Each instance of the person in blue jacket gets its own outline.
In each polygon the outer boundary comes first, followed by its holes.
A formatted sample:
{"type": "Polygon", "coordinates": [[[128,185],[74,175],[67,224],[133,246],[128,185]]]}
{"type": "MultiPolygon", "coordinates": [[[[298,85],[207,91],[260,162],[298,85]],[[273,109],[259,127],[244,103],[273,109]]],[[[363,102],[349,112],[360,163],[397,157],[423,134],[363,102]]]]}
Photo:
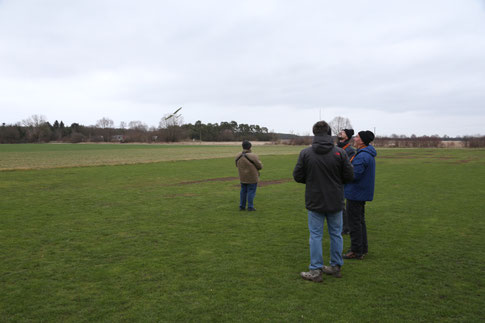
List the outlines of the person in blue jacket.
{"type": "Polygon", "coordinates": [[[368,246],[366,225],[365,218],[365,205],[366,201],[372,201],[374,196],[375,178],[375,158],[377,153],[374,147],[370,144],[374,139],[374,133],[368,130],[366,131],[360,131],[354,139],[354,144],[357,149],[357,153],[350,159],[354,169],[354,177],[353,181],[345,185],[344,191],[347,202],[346,210],[348,215],[350,229],[351,247],[349,251],[343,255],[343,259],[357,259],[361,260],[368,252],[368,246]]]}

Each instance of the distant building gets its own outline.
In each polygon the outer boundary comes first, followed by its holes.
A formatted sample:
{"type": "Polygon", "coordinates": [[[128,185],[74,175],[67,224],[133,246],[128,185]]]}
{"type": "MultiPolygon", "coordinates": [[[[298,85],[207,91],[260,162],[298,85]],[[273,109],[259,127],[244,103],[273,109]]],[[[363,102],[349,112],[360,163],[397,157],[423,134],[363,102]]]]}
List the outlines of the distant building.
{"type": "Polygon", "coordinates": [[[123,142],[125,141],[125,136],[123,135],[113,135],[111,139],[112,141],[123,142]]]}

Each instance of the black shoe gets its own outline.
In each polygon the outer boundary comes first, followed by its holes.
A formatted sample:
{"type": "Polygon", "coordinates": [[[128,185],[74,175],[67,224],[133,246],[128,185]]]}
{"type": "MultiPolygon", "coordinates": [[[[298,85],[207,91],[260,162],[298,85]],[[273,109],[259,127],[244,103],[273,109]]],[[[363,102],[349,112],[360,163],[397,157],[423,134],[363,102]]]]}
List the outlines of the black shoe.
{"type": "Polygon", "coordinates": [[[256,211],[256,209],[254,208],[248,208],[248,211],[256,211]]]}
{"type": "Polygon", "coordinates": [[[246,209],[244,207],[240,207],[239,210],[240,211],[245,211],[246,209]]]}
{"type": "Polygon", "coordinates": [[[362,254],[358,254],[352,251],[350,251],[343,255],[344,260],[345,259],[351,259],[362,260],[364,256],[362,254]]]}

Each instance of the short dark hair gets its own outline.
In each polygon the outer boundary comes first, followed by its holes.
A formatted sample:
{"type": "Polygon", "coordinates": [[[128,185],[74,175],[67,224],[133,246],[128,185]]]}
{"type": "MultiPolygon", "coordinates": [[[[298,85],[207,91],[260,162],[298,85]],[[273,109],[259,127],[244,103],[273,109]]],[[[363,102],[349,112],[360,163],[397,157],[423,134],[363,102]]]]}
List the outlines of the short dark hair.
{"type": "Polygon", "coordinates": [[[331,135],[331,129],[327,122],[323,121],[319,121],[313,125],[313,134],[316,135],[331,135]]]}
{"type": "Polygon", "coordinates": [[[247,150],[251,148],[252,144],[247,140],[244,140],[242,143],[242,148],[247,150]]]}

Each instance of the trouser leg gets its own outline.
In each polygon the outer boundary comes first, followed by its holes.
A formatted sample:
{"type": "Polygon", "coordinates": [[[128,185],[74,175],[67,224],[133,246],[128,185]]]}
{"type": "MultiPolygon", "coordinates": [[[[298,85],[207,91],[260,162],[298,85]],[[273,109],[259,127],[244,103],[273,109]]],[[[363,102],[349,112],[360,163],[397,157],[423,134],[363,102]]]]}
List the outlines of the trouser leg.
{"type": "Polygon", "coordinates": [[[362,250],[364,254],[368,253],[368,249],[367,232],[366,228],[365,211],[365,202],[363,202],[362,211],[362,250]]]}
{"type": "Polygon", "coordinates": [[[247,194],[247,184],[245,184],[241,183],[240,198],[240,208],[246,208],[247,194]]]}
{"type": "Polygon", "coordinates": [[[248,208],[254,208],[254,200],[257,188],[257,183],[253,184],[248,184],[248,208]]]}
{"type": "Polygon", "coordinates": [[[347,200],[347,206],[348,218],[350,227],[351,249],[354,253],[358,254],[362,254],[364,246],[363,243],[363,235],[364,235],[362,223],[364,207],[365,202],[352,200],[347,200]]]}
{"type": "Polygon", "coordinates": [[[328,232],[330,237],[330,265],[333,266],[337,265],[342,266],[343,264],[342,252],[343,250],[343,239],[341,234],[342,230],[342,211],[334,213],[327,213],[326,215],[328,232]]]}
{"type": "Polygon", "coordinates": [[[309,241],[310,251],[310,264],[309,269],[312,270],[318,269],[323,267],[323,260],[322,243],[324,220],[324,216],[316,212],[308,211],[308,224],[310,235],[309,241]]]}

